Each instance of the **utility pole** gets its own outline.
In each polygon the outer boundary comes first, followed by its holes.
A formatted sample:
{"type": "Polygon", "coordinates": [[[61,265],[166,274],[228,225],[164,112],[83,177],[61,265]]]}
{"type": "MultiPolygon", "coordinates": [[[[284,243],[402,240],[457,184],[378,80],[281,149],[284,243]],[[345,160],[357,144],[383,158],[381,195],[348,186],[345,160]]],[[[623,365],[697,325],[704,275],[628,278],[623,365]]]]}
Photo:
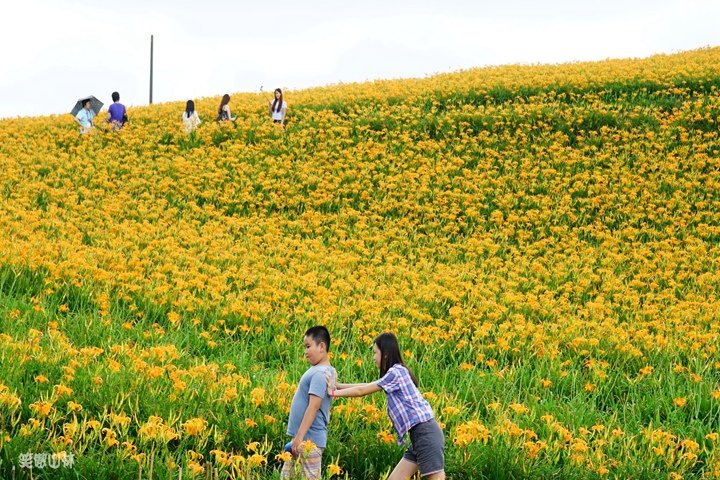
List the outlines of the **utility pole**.
{"type": "Polygon", "coordinates": [[[151,35],[150,56],[150,75],[149,96],[149,104],[153,104],[153,35],[151,35]]]}

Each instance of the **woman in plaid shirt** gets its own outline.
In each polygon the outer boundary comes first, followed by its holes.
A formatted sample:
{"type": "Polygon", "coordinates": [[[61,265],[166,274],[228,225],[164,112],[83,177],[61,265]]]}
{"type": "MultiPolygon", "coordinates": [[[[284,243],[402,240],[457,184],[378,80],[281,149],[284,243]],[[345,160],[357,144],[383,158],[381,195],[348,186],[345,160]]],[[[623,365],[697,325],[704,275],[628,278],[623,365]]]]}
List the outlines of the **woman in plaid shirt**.
{"type": "Polygon", "coordinates": [[[433,411],[429,404],[422,396],[417,387],[417,379],[403,363],[397,338],[391,333],[382,333],[373,342],[374,361],[380,372],[380,379],[374,382],[362,384],[333,384],[332,376],[327,376],[328,390],[332,397],[359,397],[383,390],[387,393],[388,414],[396,432],[399,444],[405,444],[405,435],[409,433],[410,445],[404,455],[391,474],[388,480],[407,480],[419,470],[422,477],[432,480],[445,479],[444,468],[444,435],[435,419],[433,411]]]}

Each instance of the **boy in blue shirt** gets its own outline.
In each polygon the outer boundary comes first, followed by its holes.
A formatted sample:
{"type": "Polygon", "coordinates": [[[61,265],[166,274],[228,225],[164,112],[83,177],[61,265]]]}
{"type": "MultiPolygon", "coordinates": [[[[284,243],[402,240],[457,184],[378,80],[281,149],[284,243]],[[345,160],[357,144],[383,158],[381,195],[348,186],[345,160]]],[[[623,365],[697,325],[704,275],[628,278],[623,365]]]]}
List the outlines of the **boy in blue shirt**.
{"type": "Polygon", "coordinates": [[[332,400],[327,391],[326,372],[334,378],[336,374],[329,361],[330,334],[325,326],[316,326],[306,330],[303,341],[306,357],[311,366],[303,375],[293,398],[288,421],[287,434],[292,437],[291,450],[293,457],[284,463],[281,475],[283,479],[299,478],[309,480],[321,479],[321,458],[327,442],[327,428],[329,421],[332,400]],[[305,441],[312,441],[313,447],[308,449],[301,445],[305,441]]]}

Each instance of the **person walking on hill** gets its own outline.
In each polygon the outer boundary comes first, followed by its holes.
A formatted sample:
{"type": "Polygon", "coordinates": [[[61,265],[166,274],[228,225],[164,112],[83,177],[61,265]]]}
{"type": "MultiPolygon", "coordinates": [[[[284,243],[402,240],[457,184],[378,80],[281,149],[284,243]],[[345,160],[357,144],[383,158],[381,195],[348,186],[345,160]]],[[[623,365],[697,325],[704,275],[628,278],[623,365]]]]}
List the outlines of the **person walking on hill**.
{"type": "Polygon", "coordinates": [[[275,99],[269,102],[269,112],[272,117],[274,123],[280,124],[284,126],[285,119],[287,110],[287,103],[283,100],[283,96],[281,88],[276,88],[274,92],[275,99]]]}
{"type": "Polygon", "coordinates": [[[109,114],[108,122],[112,123],[113,130],[118,130],[122,128],[128,121],[128,119],[125,106],[119,102],[120,96],[118,92],[113,92],[112,95],[113,104],[110,105],[108,110],[109,114]]]}
{"type": "Polygon", "coordinates": [[[201,121],[198,114],[195,110],[194,100],[188,100],[186,104],[186,110],[184,111],[182,116],[184,129],[185,133],[190,134],[199,124],[200,126],[201,121]]]}
{"type": "Polygon", "coordinates": [[[220,121],[235,121],[237,117],[232,117],[229,104],[230,100],[230,96],[228,94],[224,94],[221,100],[220,107],[219,105],[217,120],[220,121]]]}

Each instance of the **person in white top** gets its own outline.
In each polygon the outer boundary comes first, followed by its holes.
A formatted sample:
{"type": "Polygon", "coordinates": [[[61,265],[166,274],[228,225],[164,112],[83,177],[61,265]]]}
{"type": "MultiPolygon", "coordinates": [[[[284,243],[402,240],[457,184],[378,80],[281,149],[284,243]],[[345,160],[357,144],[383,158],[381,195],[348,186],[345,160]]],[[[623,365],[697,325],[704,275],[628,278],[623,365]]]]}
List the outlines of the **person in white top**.
{"type": "Polygon", "coordinates": [[[269,112],[272,117],[274,123],[284,124],[287,108],[287,103],[283,99],[282,92],[280,88],[276,88],[274,92],[275,98],[274,100],[269,102],[269,112]]]}
{"type": "Polygon", "coordinates": [[[220,107],[219,105],[217,120],[220,121],[235,121],[237,117],[232,117],[229,105],[230,100],[230,96],[228,94],[224,94],[221,100],[220,107]]]}
{"type": "Polygon", "coordinates": [[[184,129],[185,133],[189,133],[193,131],[201,122],[197,112],[195,110],[194,100],[188,100],[186,105],[186,109],[182,114],[184,129]]]}
{"type": "Polygon", "coordinates": [[[94,124],[93,120],[95,116],[94,112],[91,108],[91,100],[87,99],[82,102],[83,108],[77,113],[74,119],[81,127],[81,134],[86,134],[93,130],[94,124]]]}

